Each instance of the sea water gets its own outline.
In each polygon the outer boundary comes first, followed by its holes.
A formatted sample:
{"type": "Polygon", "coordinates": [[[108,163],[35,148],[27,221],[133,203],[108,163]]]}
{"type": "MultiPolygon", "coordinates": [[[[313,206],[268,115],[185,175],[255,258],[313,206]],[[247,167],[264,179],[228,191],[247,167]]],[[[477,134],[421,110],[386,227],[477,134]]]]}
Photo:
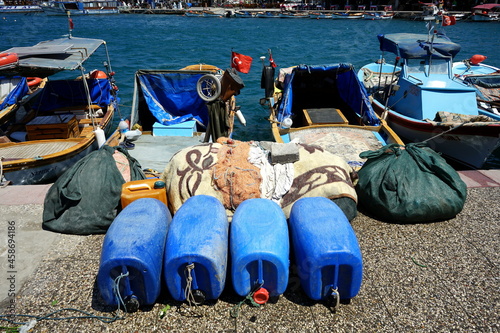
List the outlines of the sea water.
{"type": "MultiPolygon", "coordinates": [[[[130,114],[135,72],[140,69],[179,69],[187,65],[199,63],[211,64],[224,69],[230,66],[232,50],[253,57],[250,73],[240,75],[245,85],[237,99],[248,125],[244,126],[236,121],[234,138],[241,140],[272,140],[267,110],[259,104],[260,98],[264,97],[264,91],[260,86],[262,64],[260,57],[265,55],[267,64],[268,50],[272,50],[273,58],[280,68],[302,64],[317,64],[352,63],[357,69],[378,59],[380,55],[376,34],[402,32],[427,33],[426,22],[399,19],[374,21],[368,20],[263,19],[259,18],[242,19],[234,18],[205,18],[170,15],[119,14],[107,15],[76,16],[72,18],[74,25],[73,36],[104,39],[107,43],[121,100],[119,113],[116,122],[130,114]]],[[[0,18],[0,51],[16,46],[30,46],[44,40],[58,38],[68,34],[68,18],[48,15],[41,14],[7,14],[0,18]]],[[[458,21],[456,25],[442,28],[449,37],[462,46],[462,50],[456,57],[456,61],[467,59],[476,53],[488,56],[486,63],[500,68],[500,24],[493,22],[478,22],[458,21]]],[[[85,66],[87,70],[103,67],[92,58],[85,66]]],[[[393,61],[396,56],[386,53],[386,61],[393,61]]]]}

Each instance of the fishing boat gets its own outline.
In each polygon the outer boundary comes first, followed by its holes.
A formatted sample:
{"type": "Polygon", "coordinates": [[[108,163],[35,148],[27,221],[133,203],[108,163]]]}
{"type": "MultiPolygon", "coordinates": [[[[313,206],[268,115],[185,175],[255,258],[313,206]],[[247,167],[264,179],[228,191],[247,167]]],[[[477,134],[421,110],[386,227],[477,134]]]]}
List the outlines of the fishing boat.
{"type": "Polygon", "coordinates": [[[318,12],[311,12],[309,16],[309,18],[314,19],[332,19],[332,15],[330,13],[318,12]]]}
{"type": "Polygon", "coordinates": [[[91,0],[89,1],[51,1],[40,5],[41,8],[46,15],[55,16],[67,16],[68,14],[73,15],[85,15],[108,14],[118,14],[119,12],[118,5],[119,7],[119,2],[114,0],[107,1],[99,0],[91,0]]]}
{"type": "Polygon", "coordinates": [[[332,18],[335,19],[362,19],[363,17],[363,13],[342,12],[341,12],[336,12],[332,13],[332,18]]]}
{"type": "Polygon", "coordinates": [[[465,84],[453,75],[452,67],[453,59],[460,50],[460,45],[453,42],[443,34],[434,32],[431,25],[427,34],[401,33],[387,34],[378,36],[381,51],[395,54],[396,62],[391,65],[384,62],[382,54],[380,61],[363,66],[357,75],[373,97],[373,107],[377,113],[387,120],[392,129],[406,142],[427,142],[429,146],[449,159],[471,168],[482,168],[487,160],[500,145],[500,116],[478,108],[476,100],[476,89],[465,84]]]}
{"type": "Polygon", "coordinates": [[[237,11],[234,13],[234,17],[239,18],[251,18],[255,17],[254,14],[248,11],[237,11]]]}
{"type": "Polygon", "coordinates": [[[484,110],[500,115],[500,68],[485,64],[482,62],[488,57],[476,54],[470,58],[462,61],[453,63],[452,71],[455,78],[476,89],[476,95],[478,103],[478,107],[484,110]]]}
{"type": "Polygon", "coordinates": [[[489,3],[487,4],[481,4],[473,7],[472,9],[471,20],[481,22],[500,21],[500,4],[494,3],[489,3]]]}
{"type": "MultiPolygon", "coordinates": [[[[237,73],[231,69],[223,70],[213,65],[201,64],[187,66],[178,70],[138,70],[135,74],[133,98],[128,130],[133,133],[139,130],[140,136],[136,138],[135,147],[131,152],[132,156],[139,160],[143,166],[157,170],[163,170],[171,155],[183,148],[212,140],[214,142],[221,136],[230,137],[233,131],[235,114],[244,123],[244,119],[237,105],[235,97],[245,85],[237,73]],[[161,145],[164,154],[160,155],[152,153],[150,149],[155,149],[161,145]]],[[[114,146],[124,142],[127,149],[127,132],[124,135],[117,130],[107,141],[107,145],[114,146]]]]}
{"type": "Polygon", "coordinates": [[[306,12],[287,11],[282,11],[284,12],[280,12],[279,17],[282,18],[291,18],[295,19],[304,18],[309,18],[309,14],[306,12]]]}
{"type": "Polygon", "coordinates": [[[394,13],[380,12],[366,12],[364,13],[363,14],[363,19],[368,20],[388,20],[393,18],[394,17],[394,13]]]}
{"type": "Polygon", "coordinates": [[[19,59],[14,65],[0,68],[0,75],[7,77],[31,77],[42,78],[46,81],[36,96],[17,104],[0,118],[0,127],[2,138],[0,145],[0,154],[2,158],[1,179],[16,185],[51,183],[74,163],[104,143],[104,133],[111,124],[117,101],[111,66],[105,41],[98,39],[70,37],[42,42],[30,47],[13,47],[3,53],[15,53],[19,59]],[[83,67],[84,62],[99,49],[98,55],[105,56],[105,71],[94,70],[86,73],[83,67]],[[63,71],[79,70],[80,75],[76,78],[66,78],[63,71]],[[58,72],[57,79],[51,77],[58,72]]]}
{"type": "MultiPolygon", "coordinates": [[[[376,115],[369,101],[368,95],[361,82],[357,78],[354,68],[351,64],[335,64],[331,65],[302,65],[287,69],[282,69],[276,84],[276,89],[266,89],[266,98],[262,99],[261,103],[269,108],[272,133],[275,141],[285,143],[293,141],[318,146],[325,150],[342,157],[354,168],[360,167],[364,161],[358,156],[362,151],[378,149],[389,143],[403,143],[387,124],[376,115]]],[[[270,66],[264,66],[263,79],[272,83],[270,66]]]]}
{"type": "Polygon", "coordinates": [[[265,11],[263,12],[258,12],[256,15],[257,18],[280,18],[279,12],[275,11],[265,11]]]}

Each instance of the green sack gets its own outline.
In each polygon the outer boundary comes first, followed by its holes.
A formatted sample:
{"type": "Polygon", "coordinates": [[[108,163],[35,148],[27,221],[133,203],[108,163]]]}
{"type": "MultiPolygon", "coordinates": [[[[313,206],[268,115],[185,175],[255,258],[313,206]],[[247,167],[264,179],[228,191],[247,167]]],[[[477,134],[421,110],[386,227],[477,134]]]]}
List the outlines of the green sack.
{"type": "Polygon", "coordinates": [[[405,146],[390,144],[376,151],[366,151],[360,154],[360,157],[368,159],[359,172],[359,180],[356,188],[358,196],[358,203],[366,209],[369,213],[382,220],[401,223],[427,222],[452,218],[462,210],[466,199],[467,187],[458,174],[440,155],[423,143],[410,143],[405,146]]]}
{"type": "Polygon", "coordinates": [[[130,156],[126,150],[120,147],[113,148],[105,145],[100,149],[92,152],[77,162],[58,178],[46,194],[44,205],[42,229],[62,233],[84,235],[105,233],[116,216],[120,202],[122,185],[126,182],[117,167],[113,155],[116,149],[125,155],[130,163],[131,180],[145,179],[145,177],[137,160],[130,156]]]}

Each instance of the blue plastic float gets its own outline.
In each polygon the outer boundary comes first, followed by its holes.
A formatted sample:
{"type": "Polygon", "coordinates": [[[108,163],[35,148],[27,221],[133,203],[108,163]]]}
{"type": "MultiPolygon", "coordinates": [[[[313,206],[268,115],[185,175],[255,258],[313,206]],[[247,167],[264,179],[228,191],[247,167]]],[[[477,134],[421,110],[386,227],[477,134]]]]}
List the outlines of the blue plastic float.
{"type": "Polygon", "coordinates": [[[288,283],[289,269],[289,239],[288,228],[285,215],[279,206],[271,200],[265,199],[249,199],[240,204],[236,210],[231,223],[230,244],[231,261],[232,263],[231,270],[233,286],[237,294],[244,297],[255,290],[254,299],[257,303],[265,303],[269,297],[278,296],[285,291],[288,283]]]}
{"type": "Polygon", "coordinates": [[[186,300],[190,303],[201,304],[206,299],[217,299],[223,291],[225,285],[228,250],[228,234],[229,224],[224,207],[218,199],[205,195],[197,195],[188,199],[175,214],[170,227],[165,249],[164,266],[164,276],[169,292],[174,299],[180,301],[186,300]]]}
{"type": "Polygon", "coordinates": [[[358,294],[362,280],[362,257],[356,236],[347,218],[340,208],[329,199],[322,197],[300,198],[292,207],[289,222],[295,256],[295,261],[303,289],[308,297],[314,300],[323,300],[337,302],[341,299],[350,299],[358,294]]]}
{"type": "Polygon", "coordinates": [[[108,305],[115,305],[124,304],[128,312],[135,311],[141,305],[149,305],[154,304],[159,295],[161,288],[161,276],[164,251],[168,228],[172,218],[165,204],[157,199],[149,198],[141,198],[129,204],[115,219],[106,233],[103,243],[97,281],[100,292],[104,301],[108,305]],[[117,285],[119,293],[115,289],[117,285]]]}

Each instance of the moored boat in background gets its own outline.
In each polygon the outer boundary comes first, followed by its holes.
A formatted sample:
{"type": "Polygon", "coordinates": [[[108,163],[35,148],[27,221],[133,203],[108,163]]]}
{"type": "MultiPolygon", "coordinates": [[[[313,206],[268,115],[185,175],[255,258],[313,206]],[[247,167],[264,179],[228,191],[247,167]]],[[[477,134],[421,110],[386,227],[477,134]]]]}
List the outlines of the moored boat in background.
{"type": "Polygon", "coordinates": [[[393,53],[397,56],[395,64],[390,65],[385,63],[382,57],[380,61],[366,65],[359,71],[358,76],[373,97],[373,107],[389,124],[399,136],[408,142],[427,142],[430,147],[451,159],[470,168],[482,168],[486,161],[500,145],[500,116],[478,108],[476,100],[476,89],[468,86],[454,77],[452,70],[452,60],[460,50],[460,45],[454,43],[442,34],[431,32],[434,27],[430,27],[428,34],[395,33],[378,36],[381,51],[393,53]]]}
{"type": "Polygon", "coordinates": [[[85,15],[108,14],[119,14],[118,4],[119,5],[118,1],[114,0],[107,1],[99,0],[88,0],[86,1],[52,1],[40,5],[41,9],[48,15],[65,16],[69,14],[73,16],[76,15],[85,15]]]}
{"type": "Polygon", "coordinates": [[[2,177],[16,185],[51,183],[77,161],[104,143],[104,133],[112,121],[117,102],[109,56],[106,48],[105,55],[106,72],[95,70],[85,74],[83,64],[102,46],[106,47],[105,40],[71,37],[42,42],[31,47],[16,47],[5,51],[19,55],[19,60],[15,65],[0,70],[0,75],[11,76],[29,76],[45,78],[65,70],[80,70],[81,75],[75,79],[49,78],[40,89],[36,96],[21,104],[1,118],[0,127],[3,137],[0,147],[0,156],[2,156],[2,177]]]}
{"type": "Polygon", "coordinates": [[[494,3],[489,3],[487,4],[481,4],[473,7],[472,9],[471,20],[474,21],[485,22],[496,21],[500,21],[500,4],[494,3]]]}
{"type": "MultiPolygon", "coordinates": [[[[330,65],[303,65],[283,70],[277,83],[277,89],[266,89],[266,99],[260,102],[269,107],[269,116],[273,137],[276,142],[288,142],[293,141],[318,146],[325,150],[342,157],[353,167],[358,167],[363,164],[363,160],[358,156],[362,152],[368,150],[376,150],[389,143],[403,143],[387,124],[376,115],[369,101],[367,92],[357,78],[352,65],[348,64],[334,64],[330,65]]],[[[272,73],[264,66],[265,77],[272,73]]]]}

